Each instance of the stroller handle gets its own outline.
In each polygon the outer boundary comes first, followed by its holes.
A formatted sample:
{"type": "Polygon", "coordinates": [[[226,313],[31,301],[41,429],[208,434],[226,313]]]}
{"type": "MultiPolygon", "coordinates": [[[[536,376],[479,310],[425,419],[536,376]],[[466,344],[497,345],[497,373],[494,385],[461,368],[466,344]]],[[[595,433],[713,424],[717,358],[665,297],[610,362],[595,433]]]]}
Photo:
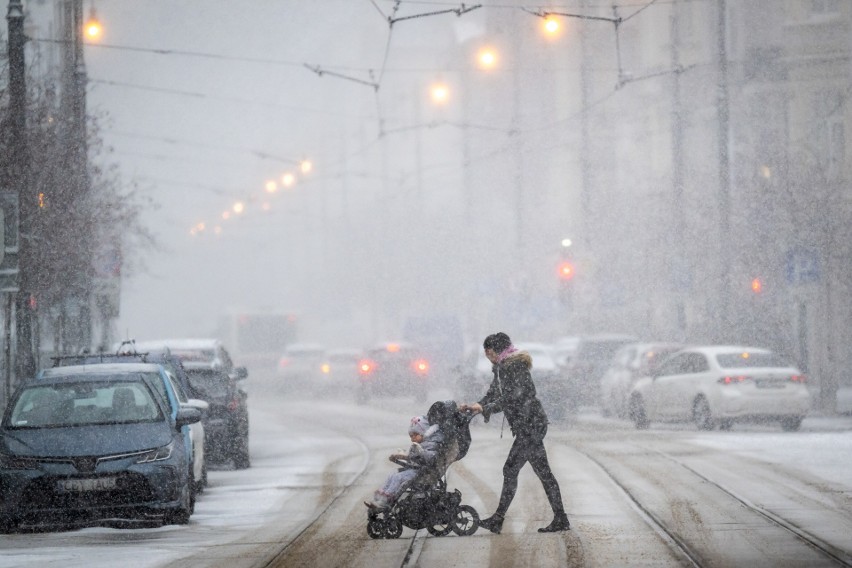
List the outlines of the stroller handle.
{"type": "Polygon", "coordinates": [[[394,463],[401,466],[406,469],[420,469],[420,465],[415,464],[406,459],[395,457],[397,456],[392,456],[388,459],[394,463]]]}

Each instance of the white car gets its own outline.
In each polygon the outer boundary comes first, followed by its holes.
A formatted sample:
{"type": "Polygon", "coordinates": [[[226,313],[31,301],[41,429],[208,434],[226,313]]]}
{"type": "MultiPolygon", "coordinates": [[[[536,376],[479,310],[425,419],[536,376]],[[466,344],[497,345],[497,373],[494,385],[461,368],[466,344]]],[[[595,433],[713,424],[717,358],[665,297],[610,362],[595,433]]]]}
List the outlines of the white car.
{"type": "Polygon", "coordinates": [[[709,430],[718,425],[722,429],[729,429],[734,421],[779,421],[785,431],[796,431],[810,408],[810,396],[807,390],[804,374],[770,350],[738,346],[704,346],[684,349],[670,356],[656,371],[653,376],[640,379],[632,388],[628,413],[638,429],[646,428],[653,421],[678,422],[694,421],[700,429],[709,430]]]}
{"type": "Polygon", "coordinates": [[[600,380],[601,398],[601,408],[604,416],[627,417],[628,403],[630,392],[633,386],[640,378],[651,375],[654,371],[668,356],[684,347],[683,345],[670,343],[632,343],[622,347],[616,352],[610,365],[600,380]]]}

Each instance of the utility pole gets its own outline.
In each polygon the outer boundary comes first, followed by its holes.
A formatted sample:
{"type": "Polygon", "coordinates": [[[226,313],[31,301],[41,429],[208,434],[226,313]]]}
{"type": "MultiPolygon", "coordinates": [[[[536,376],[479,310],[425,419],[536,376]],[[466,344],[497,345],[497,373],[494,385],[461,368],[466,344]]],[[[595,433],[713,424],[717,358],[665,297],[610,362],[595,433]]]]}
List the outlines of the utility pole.
{"type": "Polygon", "coordinates": [[[682,102],[679,45],[679,2],[675,0],[671,8],[670,32],[671,40],[671,66],[673,70],[672,131],[672,186],[673,234],[669,243],[675,250],[675,262],[671,280],[677,291],[676,298],[676,331],[680,340],[685,342],[687,331],[686,313],[682,291],[690,285],[692,276],[692,268],[687,259],[689,255],[685,242],[684,171],[683,143],[684,137],[683,100],[682,102]]]}
{"type": "Polygon", "coordinates": [[[75,232],[76,244],[80,257],[72,274],[61,309],[64,315],[60,319],[65,322],[60,332],[61,350],[66,351],[77,351],[91,347],[92,330],[91,301],[93,280],[92,265],[93,237],[90,223],[85,222],[85,217],[88,212],[90,182],[88,172],[88,158],[86,128],[86,90],[87,78],[83,55],[83,0],[64,0],[61,6],[63,45],[63,80],[62,113],[65,123],[64,134],[67,152],[65,166],[68,172],[65,204],[69,218],[78,228],[75,232]]]}
{"type": "MultiPolygon", "coordinates": [[[[15,328],[16,341],[14,358],[16,378],[34,377],[36,364],[33,350],[31,287],[32,272],[29,233],[36,202],[35,197],[29,194],[29,157],[26,127],[25,39],[24,28],[24,12],[21,0],[10,0],[7,13],[8,31],[9,79],[9,97],[11,158],[10,178],[16,192],[19,211],[17,238],[19,271],[15,299],[15,328]]],[[[8,376],[10,362],[7,358],[7,390],[12,388],[12,377],[8,376]]],[[[7,329],[11,330],[7,322],[7,329]]]]}
{"type": "Polygon", "coordinates": [[[730,136],[727,45],[727,17],[726,0],[717,0],[717,31],[718,80],[717,91],[718,141],[718,167],[719,185],[717,195],[717,202],[719,218],[719,240],[718,244],[719,256],[719,277],[718,302],[719,326],[716,331],[716,340],[722,341],[731,328],[730,299],[730,271],[732,267],[732,256],[730,250],[730,179],[729,140],[730,136]]]}

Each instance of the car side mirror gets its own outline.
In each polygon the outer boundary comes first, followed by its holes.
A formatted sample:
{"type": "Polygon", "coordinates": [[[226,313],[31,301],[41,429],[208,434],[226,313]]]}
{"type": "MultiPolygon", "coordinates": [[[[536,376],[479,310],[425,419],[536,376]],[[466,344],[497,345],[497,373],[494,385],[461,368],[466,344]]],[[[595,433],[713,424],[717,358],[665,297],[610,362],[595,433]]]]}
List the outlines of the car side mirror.
{"type": "Polygon", "coordinates": [[[201,411],[196,408],[189,406],[181,406],[177,412],[175,421],[177,430],[179,430],[184,426],[200,422],[202,417],[201,415],[201,411]]]}
{"type": "Polygon", "coordinates": [[[236,380],[242,380],[247,378],[248,376],[248,371],[246,367],[236,367],[234,370],[236,380]]]}
{"type": "Polygon", "coordinates": [[[209,409],[209,403],[203,400],[194,398],[190,398],[185,404],[187,406],[198,409],[202,414],[209,409]]]}

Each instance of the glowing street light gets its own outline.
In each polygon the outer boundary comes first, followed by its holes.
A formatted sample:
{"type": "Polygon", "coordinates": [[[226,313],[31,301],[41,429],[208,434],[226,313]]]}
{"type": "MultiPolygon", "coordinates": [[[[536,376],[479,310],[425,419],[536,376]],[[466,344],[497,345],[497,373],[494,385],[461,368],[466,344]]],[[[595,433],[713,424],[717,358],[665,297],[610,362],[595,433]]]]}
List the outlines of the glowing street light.
{"type": "Polygon", "coordinates": [[[277,183],[273,180],[270,180],[266,182],[265,186],[265,190],[269,193],[273,193],[277,191],[278,187],[277,183]]]}
{"type": "Polygon", "coordinates": [[[235,214],[240,214],[244,211],[245,207],[245,206],[243,202],[237,201],[239,202],[234,203],[233,207],[232,208],[235,214]]]}
{"type": "Polygon", "coordinates": [[[497,61],[497,54],[493,49],[489,48],[484,48],[478,52],[478,60],[480,68],[485,69],[491,69],[496,65],[497,61]]]}
{"type": "Polygon", "coordinates": [[[448,87],[444,83],[439,83],[431,86],[431,97],[434,103],[439,104],[444,104],[448,101],[450,92],[448,87]]]}
{"type": "Polygon", "coordinates": [[[300,169],[303,174],[307,174],[311,172],[312,170],[313,165],[311,161],[309,160],[302,160],[300,164],[300,169]]]}
{"type": "Polygon", "coordinates": [[[282,176],[281,181],[284,187],[289,188],[295,183],[296,179],[293,173],[287,172],[282,176]]]}
{"type": "Polygon", "coordinates": [[[231,212],[227,210],[223,212],[221,216],[223,220],[227,220],[230,218],[231,214],[231,212]]]}
{"type": "Polygon", "coordinates": [[[559,20],[552,16],[546,16],[544,19],[544,23],[543,25],[545,32],[549,35],[553,36],[557,34],[560,29],[560,25],[559,20]]]}
{"type": "Polygon", "coordinates": [[[103,33],[103,27],[96,15],[94,7],[92,6],[89,17],[84,26],[84,32],[87,39],[94,41],[100,39],[103,33]]]}

